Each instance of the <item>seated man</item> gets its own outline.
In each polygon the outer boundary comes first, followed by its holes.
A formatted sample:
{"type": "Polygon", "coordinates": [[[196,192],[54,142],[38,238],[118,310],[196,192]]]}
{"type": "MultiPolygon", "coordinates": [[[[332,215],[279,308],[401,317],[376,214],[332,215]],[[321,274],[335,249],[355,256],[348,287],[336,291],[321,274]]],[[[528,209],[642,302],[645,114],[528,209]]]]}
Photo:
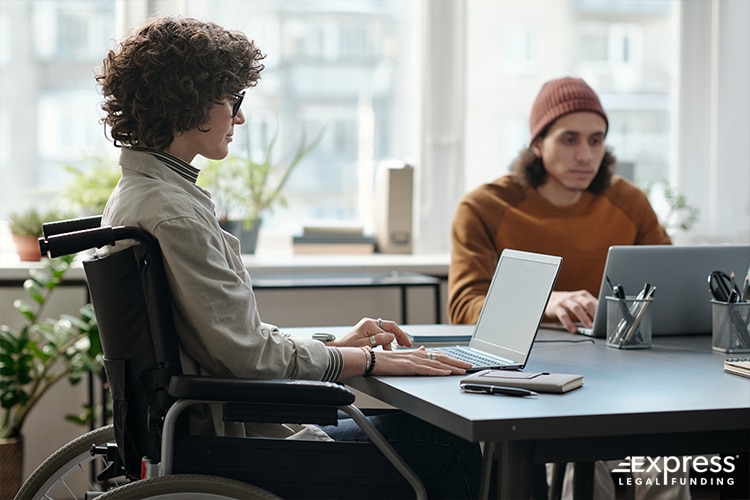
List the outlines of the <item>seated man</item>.
{"type": "MultiPolygon", "coordinates": [[[[465,195],[458,205],[452,225],[452,249],[449,276],[449,318],[452,323],[477,323],[500,253],[506,248],[558,255],[564,257],[560,273],[545,312],[545,320],[559,322],[570,332],[576,332],[576,322],[591,328],[597,305],[599,288],[608,249],[611,245],[656,244],[671,244],[670,238],[660,224],[645,194],[630,182],[614,174],[616,163],[614,155],[604,146],[609,121],[597,95],[583,80],[566,77],[545,82],[533,104],[530,119],[530,145],[519,154],[510,167],[511,173],[479,187],[465,195]]],[[[657,487],[645,482],[637,487],[637,498],[646,498],[653,494],[669,498],[689,498],[688,488],[681,486],[657,487]]],[[[614,486],[605,463],[597,462],[596,498],[614,498],[614,486]]],[[[566,474],[566,495],[570,495],[570,474],[566,474]]]]}
{"type": "Polygon", "coordinates": [[[617,160],[604,144],[608,128],[607,116],[596,94],[582,79],[563,78],[546,82],[532,106],[530,121],[531,142],[510,166],[511,173],[479,187],[465,195],[458,205],[452,225],[452,250],[449,277],[449,318],[452,323],[476,323],[500,253],[506,248],[558,255],[564,257],[560,273],[545,313],[545,321],[559,321],[568,331],[575,332],[575,321],[591,328],[608,248],[613,245],[654,244],[670,244],[671,240],[659,222],[645,194],[626,179],[613,175],[617,160]]]}
{"type": "MultiPolygon", "coordinates": [[[[440,375],[463,374],[470,365],[444,355],[428,357],[426,350],[390,350],[393,341],[410,346],[406,333],[394,322],[364,318],[344,337],[327,342],[287,335],[261,320],[249,276],[241,257],[239,241],[219,227],[210,193],[195,184],[200,171],[190,164],[197,155],[216,160],[225,159],[235,128],[246,121],[240,106],[247,88],[258,84],[264,56],[244,34],[227,30],[215,24],[187,18],[160,18],[151,20],[107,54],[97,80],[104,97],[104,123],[109,127],[114,145],[121,148],[122,177],[105,207],[102,224],[136,226],[152,234],[159,242],[172,295],[174,316],[181,348],[182,366],[186,373],[262,379],[287,378],[336,381],[363,375],[440,375]]],[[[478,493],[481,459],[480,447],[400,412],[369,417],[422,480],[431,498],[475,498],[478,493]]],[[[223,422],[208,413],[190,416],[194,432],[308,439],[367,439],[362,432],[353,432],[351,422],[323,429],[312,426],[257,424],[240,425],[223,422]]]]}

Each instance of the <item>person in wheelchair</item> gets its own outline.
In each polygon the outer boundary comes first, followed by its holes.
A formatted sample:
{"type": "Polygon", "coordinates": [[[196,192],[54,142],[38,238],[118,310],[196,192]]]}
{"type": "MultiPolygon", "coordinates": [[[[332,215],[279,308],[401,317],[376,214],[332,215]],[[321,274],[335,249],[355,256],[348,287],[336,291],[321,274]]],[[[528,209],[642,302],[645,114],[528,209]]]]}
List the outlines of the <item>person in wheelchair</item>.
{"type": "MultiPolygon", "coordinates": [[[[122,175],[102,214],[102,225],[137,226],[158,239],[172,296],[172,306],[181,349],[181,359],[184,373],[256,379],[282,378],[339,381],[362,375],[408,375],[441,376],[465,373],[468,364],[444,355],[429,356],[424,349],[391,350],[392,341],[410,347],[406,333],[393,321],[363,318],[343,337],[326,342],[288,335],[261,320],[249,275],[241,258],[239,241],[219,227],[211,194],[195,184],[200,171],[190,163],[199,155],[216,161],[226,157],[236,127],[246,122],[241,106],[246,90],[258,84],[265,55],[242,32],[230,31],[214,23],[188,18],[167,17],[151,19],[107,54],[96,78],[103,96],[104,123],[115,146],[121,149],[120,163],[122,175]]],[[[481,459],[480,447],[396,410],[368,417],[426,484],[430,498],[475,498],[478,494],[481,459]]],[[[229,424],[209,410],[191,415],[191,431],[207,434],[244,436],[251,435],[303,439],[363,440],[368,439],[350,422],[340,421],[338,426],[317,426],[262,424],[229,424]]],[[[102,252],[117,251],[120,245],[98,250],[102,252]]]]}

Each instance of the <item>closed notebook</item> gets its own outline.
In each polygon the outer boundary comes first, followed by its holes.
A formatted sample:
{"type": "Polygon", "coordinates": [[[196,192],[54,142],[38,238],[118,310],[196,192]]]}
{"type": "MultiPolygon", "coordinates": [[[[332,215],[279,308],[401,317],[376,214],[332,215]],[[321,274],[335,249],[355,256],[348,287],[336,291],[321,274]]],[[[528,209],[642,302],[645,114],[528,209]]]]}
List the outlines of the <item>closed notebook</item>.
{"type": "Polygon", "coordinates": [[[523,388],[538,392],[549,393],[564,393],[579,387],[583,386],[583,376],[575,374],[562,374],[558,373],[513,371],[486,369],[478,372],[462,379],[460,383],[472,383],[511,387],[523,388]]]}

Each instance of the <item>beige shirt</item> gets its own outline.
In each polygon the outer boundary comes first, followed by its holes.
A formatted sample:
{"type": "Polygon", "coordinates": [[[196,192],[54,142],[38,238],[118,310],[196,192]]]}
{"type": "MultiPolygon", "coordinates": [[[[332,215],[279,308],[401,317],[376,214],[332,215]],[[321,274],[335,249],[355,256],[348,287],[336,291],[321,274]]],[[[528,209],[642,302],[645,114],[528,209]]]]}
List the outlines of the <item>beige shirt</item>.
{"type": "MultiPolygon", "coordinates": [[[[175,323],[182,350],[183,372],[193,374],[260,379],[284,379],[333,380],[338,377],[334,353],[322,343],[312,339],[284,334],[276,327],[261,321],[250,277],[242,261],[238,240],[219,227],[209,192],[196,185],[191,176],[172,168],[149,152],[123,148],[120,161],[122,177],[112,194],[104,211],[102,224],[137,226],[149,232],[159,241],[172,297],[175,323]]],[[[299,430],[295,427],[285,430],[266,425],[257,428],[252,434],[287,436],[299,430]]],[[[236,434],[237,430],[222,429],[220,421],[214,419],[214,432],[236,434]]]]}

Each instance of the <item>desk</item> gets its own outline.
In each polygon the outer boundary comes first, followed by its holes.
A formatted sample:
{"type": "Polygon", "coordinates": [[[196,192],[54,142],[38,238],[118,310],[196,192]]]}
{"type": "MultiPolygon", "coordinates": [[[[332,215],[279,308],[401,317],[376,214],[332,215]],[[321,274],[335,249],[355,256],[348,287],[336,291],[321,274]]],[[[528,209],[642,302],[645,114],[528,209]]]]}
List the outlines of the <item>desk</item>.
{"type": "MultiPolygon", "coordinates": [[[[386,287],[399,288],[401,292],[401,323],[409,322],[406,309],[407,289],[411,287],[430,287],[434,290],[435,322],[440,324],[442,311],[441,290],[447,275],[449,259],[448,254],[388,254],[328,256],[322,255],[242,255],[243,261],[252,278],[255,288],[276,290],[359,287],[386,287]]],[[[29,270],[42,266],[37,262],[20,262],[16,256],[0,252],[0,289],[22,288],[23,281],[29,278],[29,270]]],[[[66,274],[62,287],[85,287],[85,276],[80,262],[76,262],[66,274]]],[[[5,311],[0,306],[0,317],[5,311]]]]}
{"type": "MultiPolygon", "coordinates": [[[[606,347],[604,340],[596,339],[595,343],[561,343],[547,342],[585,338],[562,332],[541,330],[526,370],[583,374],[584,387],[563,395],[543,394],[536,398],[520,398],[467,394],[460,392],[458,377],[357,377],[347,382],[354,388],[473,442],[484,442],[489,450],[497,450],[499,498],[532,498],[532,464],[560,461],[591,461],[601,459],[621,459],[627,456],[672,456],[719,453],[732,456],[750,451],[750,379],[723,373],[724,354],[711,352],[711,337],[656,337],[650,350],[619,350],[606,347]]],[[[406,325],[405,330],[412,333],[445,331],[453,333],[470,331],[472,327],[441,325],[406,325]]],[[[733,472],[733,480],[747,486],[749,473],[747,462],[738,461],[739,469],[733,472]]],[[[483,487],[486,496],[492,457],[486,454],[483,487]]],[[[304,328],[290,331],[307,335],[304,328]]]]}
{"type": "Polygon", "coordinates": [[[408,324],[408,316],[407,289],[411,287],[431,287],[433,292],[435,311],[435,322],[440,324],[442,315],[440,291],[441,280],[435,277],[411,272],[394,272],[387,273],[336,273],[314,274],[289,274],[265,275],[253,279],[253,288],[257,290],[269,289],[271,290],[298,289],[387,287],[398,288],[400,292],[401,310],[401,324],[408,324]]]}

